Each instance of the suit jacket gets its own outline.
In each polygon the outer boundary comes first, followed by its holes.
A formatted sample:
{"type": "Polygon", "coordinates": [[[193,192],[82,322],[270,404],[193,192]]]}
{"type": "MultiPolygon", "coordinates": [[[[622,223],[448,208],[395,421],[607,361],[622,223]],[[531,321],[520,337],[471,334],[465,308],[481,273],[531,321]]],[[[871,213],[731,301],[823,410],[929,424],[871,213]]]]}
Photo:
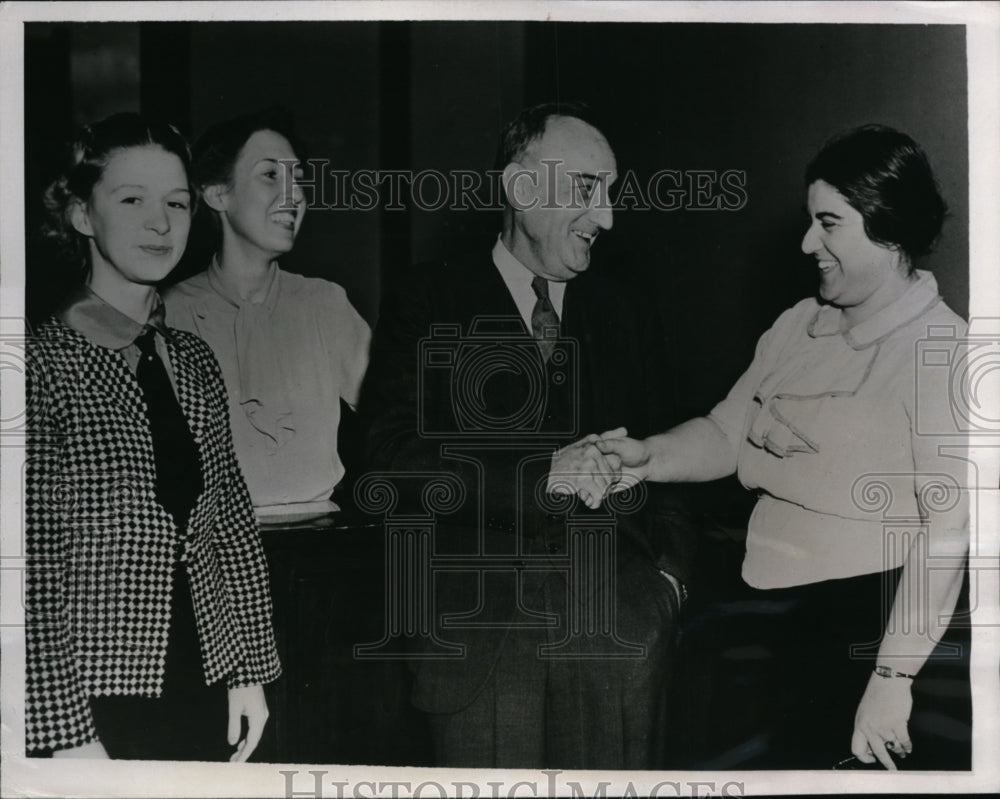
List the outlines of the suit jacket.
{"type": "MultiPolygon", "coordinates": [[[[418,266],[386,290],[360,407],[367,420],[369,468],[397,474],[402,507],[419,511],[421,475],[446,471],[460,479],[466,499],[458,508],[437,516],[434,547],[437,554],[510,553],[515,534],[523,537],[532,551],[559,551],[558,538],[566,532],[566,509],[553,506],[543,495],[554,447],[571,443],[586,434],[625,425],[633,437],[666,429],[674,421],[661,352],[662,337],[649,306],[617,282],[589,272],[575,278],[567,285],[560,328],[562,343],[546,368],[506,286],[489,254],[418,266]]],[[[637,512],[617,514],[619,564],[638,558],[686,581],[693,534],[681,494],[674,486],[649,487],[649,500],[637,512]]],[[[427,709],[442,712],[457,709],[472,699],[489,674],[505,635],[492,630],[442,631],[442,638],[468,644],[467,656],[459,663],[432,659],[418,665],[417,701],[427,709]]],[[[478,592],[478,575],[440,575],[435,596],[437,614],[468,611],[478,592]]],[[[480,619],[503,621],[515,612],[518,597],[500,590],[485,597],[480,619]]],[[[590,513],[581,503],[571,512],[578,517],[590,513]]]]}
{"type": "Polygon", "coordinates": [[[204,487],[183,532],[155,498],[155,462],[143,397],[137,381],[120,353],[98,346],[56,319],[51,319],[29,341],[29,430],[26,475],[26,525],[28,572],[26,604],[26,749],[65,749],[97,739],[88,703],[91,695],[124,694],[159,695],[162,689],[170,615],[171,573],[178,555],[186,560],[207,682],[225,679],[230,688],[269,682],[281,673],[272,628],[267,568],[248,492],[233,451],[226,398],[219,367],[207,345],[192,334],[174,331],[167,344],[179,401],[201,453],[204,487]]]}

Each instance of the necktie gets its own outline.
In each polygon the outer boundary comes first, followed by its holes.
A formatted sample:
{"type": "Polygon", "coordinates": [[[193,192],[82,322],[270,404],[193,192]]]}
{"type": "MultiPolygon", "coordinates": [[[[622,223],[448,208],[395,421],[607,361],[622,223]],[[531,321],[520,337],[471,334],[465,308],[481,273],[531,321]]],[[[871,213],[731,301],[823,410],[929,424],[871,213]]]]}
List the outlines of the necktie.
{"type": "Polygon", "coordinates": [[[156,471],[156,498],[173,517],[182,532],[203,486],[200,458],[197,446],[171,384],[165,368],[155,348],[155,330],[148,328],[135,341],[141,353],[136,376],[146,402],[148,419],[152,436],[156,471]]]}
{"type": "Polygon", "coordinates": [[[548,281],[543,277],[536,275],[532,281],[532,287],[537,297],[537,301],[533,309],[531,319],[533,336],[538,344],[543,360],[547,363],[555,348],[558,335],[559,321],[549,298],[548,281]]]}

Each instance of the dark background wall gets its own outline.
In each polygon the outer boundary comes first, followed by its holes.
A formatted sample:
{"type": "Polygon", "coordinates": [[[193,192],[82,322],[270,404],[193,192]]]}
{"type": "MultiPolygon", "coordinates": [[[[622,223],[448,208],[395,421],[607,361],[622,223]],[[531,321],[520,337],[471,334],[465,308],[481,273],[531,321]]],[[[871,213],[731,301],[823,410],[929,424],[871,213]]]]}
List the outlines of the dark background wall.
{"type": "MultiPolygon", "coordinates": [[[[723,394],[749,360],[756,339],[782,309],[815,290],[815,273],[798,245],[805,228],[803,169],[821,143],[842,129],[867,122],[884,122],[908,132],[927,149],[952,212],[936,253],[929,260],[949,304],[963,316],[968,308],[967,102],[964,29],[958,26],[525,23],[508,22],[31,24],[26,26],[26,155],[29,227],[38,223],[38,197],[52,169],[54,148],[72,124],[129,108],[173,119],[191,136],[232,114],[278,102],[294,110],[308,156],[326,159],[337,169],[487,170],[492,164],[498,128],[524,104],[550,99],[583,99],[596,107],[617,154],[620,171],[633,170],[641,187],[660,169],[745,172],[746,205],[736,210],[623,211],[595,249],[594,268],[612,270],[644,284],[661,308],[678,378],[680,408],[701,413],[723,394]]],[[[421,211],[408,202],[404,210],[312,210],[295,251],[283,261],[286,268],[339,281],[364,316],[375,322],[381,283],[412,262],[488,243],[498,227],[496,213],[470,210],[421,211]]],[[[44,311],[64,286],[45,249],[29,237],[29,308],[44,311]]],[[[195,235],[177,277],[200,270],[208,256],[203,239],[195,235]]]]}

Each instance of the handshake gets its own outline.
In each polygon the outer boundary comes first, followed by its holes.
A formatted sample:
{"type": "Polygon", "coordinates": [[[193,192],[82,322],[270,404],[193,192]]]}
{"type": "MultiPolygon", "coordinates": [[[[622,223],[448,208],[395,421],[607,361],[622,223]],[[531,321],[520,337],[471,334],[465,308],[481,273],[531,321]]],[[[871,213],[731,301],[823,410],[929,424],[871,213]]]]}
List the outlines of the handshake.
{"type": "Polygon", "coordinates": [[[566,495],[576,495],[590,508],[597,509],[607,494],[625,490],[646,479],[646,469],[650,456],[646,443],[629,437],[625,428],[621,427],[601,434],[592,434],[554,453],[548,479],[547,492],[566,495]]]}

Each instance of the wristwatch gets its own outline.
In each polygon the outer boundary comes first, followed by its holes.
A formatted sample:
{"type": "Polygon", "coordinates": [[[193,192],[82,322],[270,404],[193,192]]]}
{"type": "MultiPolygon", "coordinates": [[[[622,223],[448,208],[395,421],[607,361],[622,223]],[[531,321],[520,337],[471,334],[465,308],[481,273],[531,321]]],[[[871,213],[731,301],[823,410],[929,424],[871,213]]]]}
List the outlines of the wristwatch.
{"type": "Polygon", "coordinates": [[[881,665],[876,665],[874,669],[875,674],[883,678],[906,678],[911,680],[916,679],[914,675],[909,674],[893,670],[889,666],[881,665]]]}

